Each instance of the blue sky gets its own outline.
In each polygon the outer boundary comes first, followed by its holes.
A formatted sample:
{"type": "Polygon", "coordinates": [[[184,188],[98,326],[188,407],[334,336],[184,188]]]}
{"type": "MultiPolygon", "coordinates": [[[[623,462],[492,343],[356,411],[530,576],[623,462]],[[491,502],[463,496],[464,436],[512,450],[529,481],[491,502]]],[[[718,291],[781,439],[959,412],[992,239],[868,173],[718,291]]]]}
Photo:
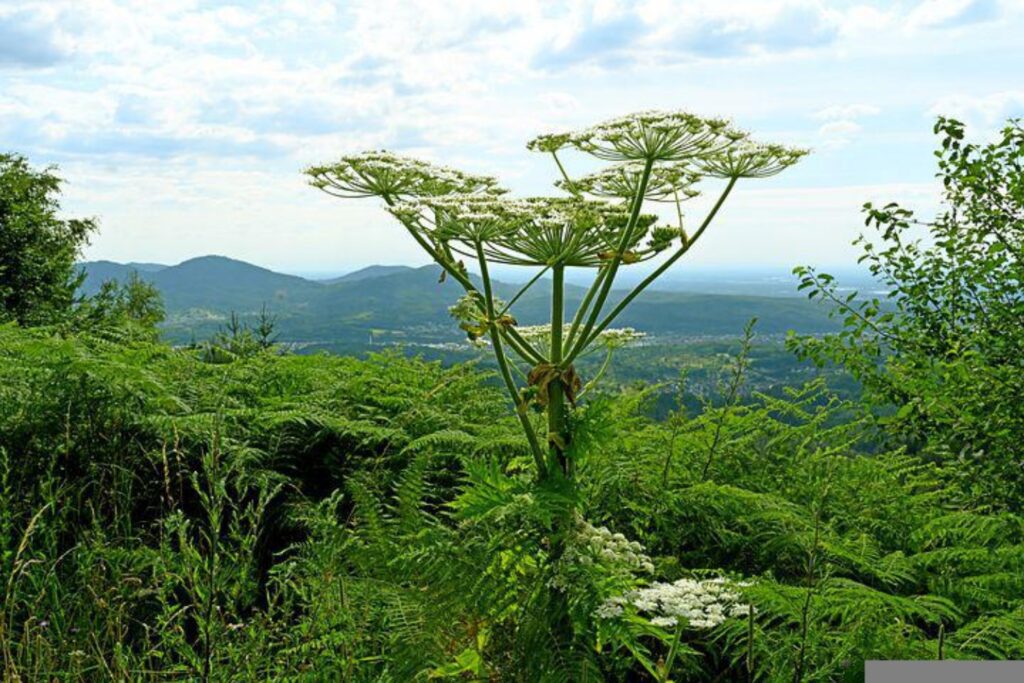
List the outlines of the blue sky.
{"type": "MultiPolygon", "coordinates": [[[[58,164],[69,181],[64,200],[69,214],[97,216],[103,226],[85,255],[90,258],[170,262],[214,252],[293,272],[340,272],[365,263],[425,263],[415,246],[373,201],[343,202],[308,189],[300,171],[307,165],[366,148],[386,148],[501,177],[518,193],[547,193],[555,176],[549,160],[526,151],[525,142],[538,132],[585,125],[636,109],[677,108],[730,117],[760,138],[809,146],[815,154],[782,177],[741,185],[690,261],[694,267],[853,263],[862,202],[898,200],[929,214],[936,206],[931,126],[938,113],[964,118],[978,137],[990,135],[1007,116],[1024,114],[1024,0],[930,0],[903,2],[784,0],[581,2],[398,0],[253,0],[246,2],[202,2],[198,0],[0,0],[0,148],[25,153],[35,164],[58,164]]],[[[573,159],[572,169],[590,169],[587,159],[573,159]]],[[[698,218],[704,205],[696,201],[690,215],[698,218]]]]}

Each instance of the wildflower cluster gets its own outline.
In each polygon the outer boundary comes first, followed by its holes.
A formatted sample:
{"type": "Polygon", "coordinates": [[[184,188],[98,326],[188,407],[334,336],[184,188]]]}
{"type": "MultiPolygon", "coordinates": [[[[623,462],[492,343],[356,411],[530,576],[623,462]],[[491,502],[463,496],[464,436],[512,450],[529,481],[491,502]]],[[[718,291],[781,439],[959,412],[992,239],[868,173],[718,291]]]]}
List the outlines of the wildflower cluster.
{"type": "Polygon", "coordinates": [[[613,533],[605,526],[597,527],[577,516],[575,530],[570,537],[560,561],[560,570],[552,579],[554,586],[562,588],[568,588],[574,585],[572,575],[577,571],[598,568],[632,582],[634,573],[641,572],[652,574],[655,569],[653,562],[645,553],[642,545],[638,542],[629,540],[622,533],[613,533]]]}
{"type": "Polygon", "coordinates": [[[311,167],[305,172],[311,177],[310,184],[332,195],[345,198],[356,198],[378,196],[390,201],[400,198],[441,196],[453,193],[476,193],[499,194],[505,192],[493,177],[465,173],[461,171],[384,151],[370,151],[357,154],[344,156],[338,161],[332,164],[311,167]]]}
{"type": "Polygon", "coordinates": [[[457,300],[456,303],[448,308],[449,315],[457,321],[461,323],[487,321],[483,313],[482,302],[479,296],[474,293],[466,293],[457,300]]]}
{"type": "Polygon", "coordinates": [[[648,556],[644,554],[642,545],[638,542],[628,540],[622,533],[613,533],[605,526],[595,527],[581,518],[578,523],[575,538],[567,554],[571,552],[580,563],[586,565],[598,562],[626,567],[632,570],[653,573],[654,565],[648,556]]]}
{"type": "Polygon", "coordinates": [[[686,232],[682,227],[664,226],[660,226],[652,229],[650,233],[650,238],[648,242],[648,247],[655,253],[663,251],[672,246],[673,242],[678,238],[685,247],[688,240],[688,236],[686,232]]]}
{"type": "Polygon", "coordinates": [[[535,151],[554,152],[565,147],[572,147],[602,159],[614,161],[678,161],[719,150],[746,138],[746,133],[733,128],[727,119],[699,117],[688,112],[678,111],[644,111],[608,120],[592,127],[576,131],[542,135],[528,143],[528,148],[535,151]]]}
{"type": "Polygon", "coordinates": [[[697,629],[707,629],[715,627],[731,617],[742,617],[748,615],[751,607],[740,602],[741,597],[723,577],[704,580],[680,579],[671,583],[657,583],[606,600],[595,612],[596,616],[603,619],[615,618],[625,613],[627,609],[635,610],[647,616],[652,624],[663,627],[682,625],[697,629]]]}
{"type": "Polygon", "coordinates": [[[739,178],[763,178],[775,175],[798,162],[809,150],[774,144],[763,144],[745,141],[743,143],[723,150],[698,160],[698,164],[702,172],[708,176],[728,179],[739,178]]]}
{"type": "MultiPolygon", "coordinates": [[[[583,193],[595,196],[631,200],[638,194],[644,172],[644,163],[636,161],[614,165],[569,181],[564,179],[555,182],[556,186],[574,193],[583,193]]],[[[701,174],[693,167],[685,163],[678,162],[667,165],[652,167],[645,190],[645,199],[664,202],[683,201],[698,196],[701,192],[691,187],[701,179],[701,174]]]]}
{"type": "MultiPolygon", "coordinates": [[[[389,211],[405,225],[433,243],[444,244],[456,253],[476,259],[478,246],[490,261],[503,264],[545,266],[554,265],[597,267],[613,255],[629,216],[622,206],[603,201],[561,197],[540,197],[509,199],[487,194],[452,194],[447,196],[418,198],[395,203],[389,211]]],[[[630,263],[650,258],[654,252],[650,250],[634,251],[656,219],[654,215],[641,215],[629,245],[630,254],[623,259],[630,263]]]]}

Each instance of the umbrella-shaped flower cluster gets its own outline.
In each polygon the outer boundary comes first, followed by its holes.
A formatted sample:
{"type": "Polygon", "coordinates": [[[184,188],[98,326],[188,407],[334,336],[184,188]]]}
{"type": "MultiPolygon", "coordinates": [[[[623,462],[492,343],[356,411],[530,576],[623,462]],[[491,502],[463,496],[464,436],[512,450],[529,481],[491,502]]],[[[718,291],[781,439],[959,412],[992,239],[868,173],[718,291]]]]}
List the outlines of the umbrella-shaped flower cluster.
{"type": "Polygon", "coordinates": [[[654,565],[639,542],[629,540],[624,534],[612,532],[605,526],[596,527],[582,519],[578,519],[575,531],[570,540],[562,561],[568,564],[575,564],[587,567],[600,565],[612,571],[653,573],[655,569],[654,565]]]}
{"type": "Polygon", "coordinates": [[[505,192],[494,177],[473,174],[381,150],[343,156],[335,163],[311,167],[306,172],[311,178],[311,185],[329,194],[343,198],[381,197],[389,201],[412,197],[442,196],[453,193],[475,193],[498,194],[505,192]]]}
{"type": "MultiPolygon", "coordinates": [[[[644,175],[644,163],[635,161],[610,166],[572,180],[564,179],[555,182],[556,186],[571,192],[618,199],[629,201],[637,195],[644,175]]],[[[661,202],[683,201],[697,196],[701,193],[693,187],[702,177],[700,172],[694,167],[686,163],[678,162],[652,167],[645,189],[645,199],[661,202]]]]}
{"type": "Polygon", "coordinates": [[[744,141],[741,143],[727,148],[699,160],[698,165],[701,173],[707,176],[726,179],[743,178],[763,178],[776,175],[794,164],[807,154],[808,150],[773,144],[763,144],[744,141]]]}
{"type": "Polygon", "coordinates": [[[685,111],[643,111],[612,119],[582,130],[542,135],[529,142],[528,148],[536,151],[555,152],[570,146],[608,161],[682,161],[719,150],[747,137],[746,133],[733,128],[727,119],[700,117],[685,111]]]}
{"type": "MultiPolygon", "coordinates": [[[[427,197],[400,202],[390,208],[391,213],[411,231],[439,246],[466,257],[477,259],[478,245],[489,261],[508,265],[596,267],[609,260],[615,253],[630,217],[622,206],[611,202],[570,197],[536,197],[515,199],[485,194],[452,194],[447,196],[427,197]]],[[[648,259],[656,252],[640,244],[657,218],[653,215],[644,215],[637,219],[635,233],[626,244],[625,260],[631,263],[648,259]]]]}
{"type": "Polygon", "coordinates": [[[665,627],[684,626],[695,629],[710,629],[722,623],[728,618],[749,616],[751,607],[741,602],[741,596],[727,580],[721,577],[703,580],[683,578],[671,583],[656,583],[607,600],[597,609],[597,616],[605,619],[618,617],[628,610],[634,610],[647,616],[654,625],[665,627]]]}

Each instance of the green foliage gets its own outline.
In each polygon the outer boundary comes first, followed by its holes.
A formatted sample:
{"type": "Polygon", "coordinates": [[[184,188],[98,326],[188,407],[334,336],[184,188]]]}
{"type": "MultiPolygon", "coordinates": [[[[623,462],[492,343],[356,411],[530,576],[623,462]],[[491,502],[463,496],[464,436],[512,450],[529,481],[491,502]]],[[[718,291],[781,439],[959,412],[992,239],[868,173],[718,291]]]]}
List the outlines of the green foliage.
{"type": "Polygon", "coordinates": [[[922,222],[900,205],[865,206],[866,223],[882,233],[880,246],[861,238],[862,259],[890,291],[884,300],[839,295],[834,278],[807,268],[797,269],[810,296],[829,300],[844,323],[843,332],[820,339],[793,338],[793,345],[802,355],[843,364],[864,384],[870,399],[883,409],[879,421],[894,442],[941,461],[962,463],[951,471],[967,502],[1020,511],[1024,495],[1020,426],[1024,421],[1021,390],[1024,385],[1024,288],[1024,173],[1024,128],[1012,120],[993,143],[966,143],[964,125],[942,117],[934,127],[942,142],[936,154],[946,209],[931,222],[922,222]]]}
{"type": "MultiPolygon", "coordinates": [[[[234,679],[233,671],[252,681],[278,676],[269,653],[288,650],[295,610],[308,610],[321,601],[318,588],[286,582],[288,569],[297,565],[324,523],[313,515],[356,475],[397,482],[416,452],[434,452],[427,473],[429,481],[450,490],[459,477],[456,460],[494,437],[507,439],[509,452],[523,454],[523,442],[512,443],[494,395],[468,367],[444,370],[438,365],[383,355],[367,360],[258,354],[226,364],[204,363],[202,351],[176,350],[150,343],[56,335],[46,327],[33,331],[0,326],[0,429],[3,577],[9,584],[0,627],[7,675],[33,679],[56,676],[137,679],[146,671],[187,678],[234,679]],[[431,435],[457,432],[472,437],[449,445],[431,435]]],[[[354,506],[342,500],[338,521],[354,514],[354,506]]],[[[300,657],[291,673],[297,674],[309,659],[300,657]]]]}
{"type": "Polygon", "coordinates": [[[264,304],[254,325],[244,324],[236,312],[231,313],[228,323],[208,340],[201,345],[204,361],[216,363],[225,363],[240,358],[247,358],[273,349],[277,338],[276,331],[276,317],[269,313],[264,304]]]}
{"type": "Polygon", "coordinates": [[[59,197],[63,181],[52,168],[38,170],[31,167],[23,156],[0,153],[0,323],[13,320],[23,324],[38,324],[56,321],[70,311],[81,276],[75,271],[75,262],[96,224],[90,220],[59,218],[59,197]]]}
{"type": "MultiPolygon", "coordinates": [[[[948,467],[897,451],[873,452],[871,421],[817,382],[774,396],[754,392],[746,402],[709,405],[698,417],[647,418],[653,390],[593,395],[573,418],[576,487],[557,477],[536,485],[527,445],[490,384],[471,365],[450,368],[392,355],[358,359],[256,353],[224,363],[207,363],[201,351],[6,326],[0,337],[0,533],[4,595],[0,632],[6,675],[10,678],[402,681],[434,679],[547,680],[706,680],[753,675],[755,680],[855,680],[867,658],[934,658],[941,633],[945,658],[1020,657],[1024,519],[963,508],[945,492],[948,467]],[[757,607],[753,622],[735,617],[708,631],[666,631],[639,617],[620,620],[597,617],[602,602],[651,581],[712,574],[751,579],[743,597],[757,607]],[[627,557],[593,550],[590,530],[600,525],[642,544],[655,569],[648,575],[627,557]]],[[[722,382],[742,393],[749,367],[742,354],[722,370],[722,382]]]]}
{"type": "Polygon", "coordinates": [[[130,338],[156,340],[159,333],[156,327],[164,320],[165,312],[159,291],[151,284],[141,279],[136,271],[132,271],[123,283],[116,280],[105,281],[96,294],[81,301],[75,309],[70,321],[74,328],[121,339],[130,338]]]}

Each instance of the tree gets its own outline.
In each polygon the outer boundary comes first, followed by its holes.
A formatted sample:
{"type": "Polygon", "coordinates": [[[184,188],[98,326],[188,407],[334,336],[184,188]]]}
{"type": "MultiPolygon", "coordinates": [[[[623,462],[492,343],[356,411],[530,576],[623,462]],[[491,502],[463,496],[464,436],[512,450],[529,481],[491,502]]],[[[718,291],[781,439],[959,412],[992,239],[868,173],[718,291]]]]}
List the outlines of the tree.
{"type": "Polygon", "coordinates": [[[801,354],[821,362],[830,361],[846,366],[864,385],[868,398],[881,408],[879,422],[889,438],[934,459],[954,464],[965,503],[1019,511],[1024,508],[1024,453],[1020,438],[1024,423],[1024,131],[1019,121],[1010,121],[993,143],[966,143],[963,123],[940,117],[934,128],[942,143],[936,154],[945,208],[932,222],[918,220],[913,212],[894,203],[881,207],[865,204],[866,224],[881,232],[880,246],[860,237],[864,261],[889,292],[885,298],[866,299],[855,294],[840,295],[833,277],[810,268],[797,268],[811,297],[828,300],[844,321],[844,331],[821,339],[793,338],[791,344],[801,354]]]}
{"type": "Polygon", "coordinates": [[[268,310],[265,303],[261,308],[254,324],[246,324],[236,312],[232,311],[226,324],[206,342],[202,346],[204,360],[213,363],[226,363],[277,350],[277,317],[268,310]]]}
{"type": "Polygon", "coordinates": [[[0,321],[12,320],[24,325],[47,323],[59,319],[70,311],[82,276],[76,272],[75,263],[96,224],[92,219],[64,219],[59,216],[59,196],[63,180],[56,175],[53,168],[33,169],[23,156],[12,154],[0,154],[0,321]]]}
{"type": "Polygon", "coordinates": [[[158,337],[157,326],[165,319],[165,310],[160,292],[153,284],[144,280],[133,269],[124,283],[113,280],[104,281],[95,295],[82,301],[76,309],[73,321],[78,330],[107,331],[116,331],[119,336],[137,337],[154,340],[158,337]]]}

